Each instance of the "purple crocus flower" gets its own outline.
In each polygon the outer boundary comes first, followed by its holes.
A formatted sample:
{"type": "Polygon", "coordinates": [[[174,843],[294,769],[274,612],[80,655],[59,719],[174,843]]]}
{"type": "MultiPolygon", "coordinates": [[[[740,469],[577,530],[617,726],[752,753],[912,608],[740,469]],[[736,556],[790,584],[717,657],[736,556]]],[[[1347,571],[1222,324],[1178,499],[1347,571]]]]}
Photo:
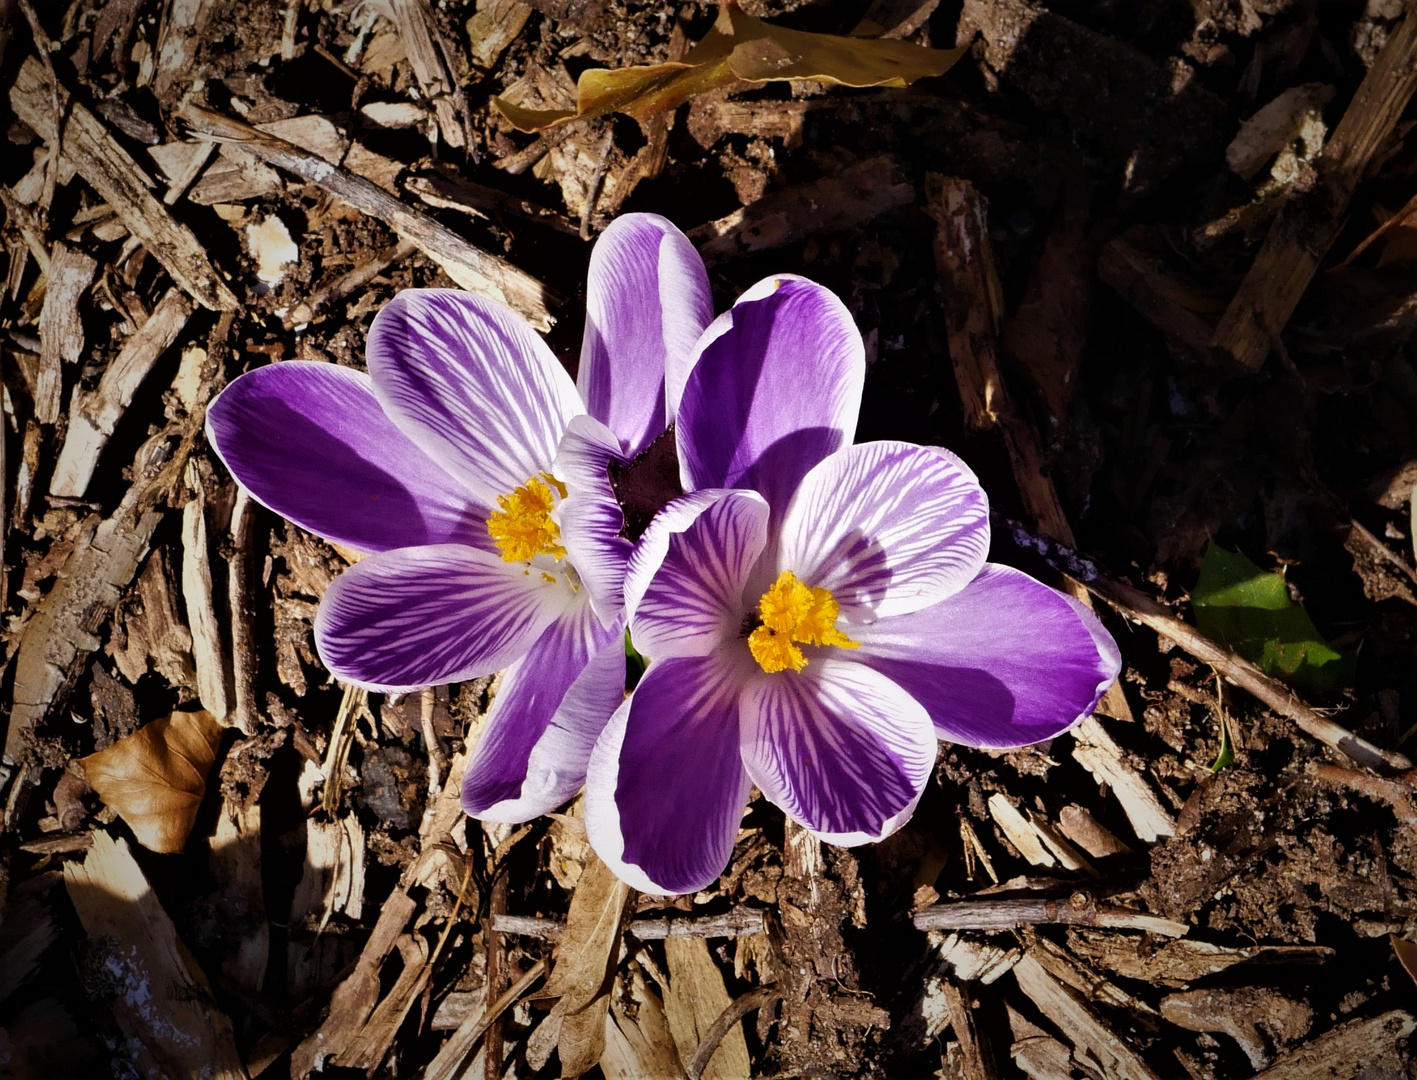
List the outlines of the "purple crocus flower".
{"type": "Polygon", "coordinates": [[[988,563],[988,502],[973,473],[950,452],[893,441],[852,445],[865,367],[861,339],[841,301],[809,280],[782,277],[757,285],[703,334],[677,413],[678,456],[685,495],[669,504],[649,527],[630,562],[624,586],[633,642],[650,661],[641,681],[598,738],[586,780],[586,827],[595,850],[625,881],[646,892],[683,893],[705,887],[726,867],[752,785],[818,837],[843,846],[879,840],[908,820],[933,769],[938,738],[978,747],[1015,747],[1056,736],[1090,713],[1121,667],[1115,644],[1087,609],[1016,570],[988,563]]]}
{"type": "Polygon", "coordinates": [[[496,821],[523,821],[552,809],[579,791],[593,741],[624,695],[622,579],[632,545],[619,535],[620,523],[583,511],[614,501],[604,464],[635,455],[667,426],[666,370],[687,364],[692,344],[713,316],[704,266],[688,240],[666,219],[632,214],[615,222],[596,243],[589,270],[586,329],[577,385],[526,321],[498,303],[449,289],[400,292],[375,318],[367,341],[368,374],[323,363],[290,362],[259,369],[234,381],[209,408],[207,437],[238,482],[267,507],[316,534],[369,554],[335,580],[320,602],[314,630],[321,659],[338,678],[369,689],[398,692],[507,670],[465,778],[462,803],[469,814],[496,821]],[[569,429],[582,433],[563,463],[558,457],[569,429]],[[598,474],[580,459],[600,460],[598,474]]]}

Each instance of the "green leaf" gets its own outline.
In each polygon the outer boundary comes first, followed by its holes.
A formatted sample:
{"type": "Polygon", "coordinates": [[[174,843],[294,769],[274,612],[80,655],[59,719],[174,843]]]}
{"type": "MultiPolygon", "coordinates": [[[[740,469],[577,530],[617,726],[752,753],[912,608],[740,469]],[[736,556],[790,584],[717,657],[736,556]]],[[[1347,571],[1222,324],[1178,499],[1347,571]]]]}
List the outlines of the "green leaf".
{"type": "Polygon", "coordinates": [[[1210,771],[1214,774],[1234,764],[1235,758],[1229,732],[1229,723],[1222,708],[1218,715],[1221,734],[1221,744],[1216,759],[1210,766],[1210,771]]]}
{"type": "Polygon", "coordinates": [[[1203,633],[1254,663],[1264,672],[1305,690],[1323,693],[1352,680],[1354,657],[1334,650],[1324,640],[1303,608],[1292,601],[1283,576],[1262,570],[1242,554],[1229,552],[1212,543],[1207,549],[1199,579],[1190,596],[1197,626],[1203,633]]]}

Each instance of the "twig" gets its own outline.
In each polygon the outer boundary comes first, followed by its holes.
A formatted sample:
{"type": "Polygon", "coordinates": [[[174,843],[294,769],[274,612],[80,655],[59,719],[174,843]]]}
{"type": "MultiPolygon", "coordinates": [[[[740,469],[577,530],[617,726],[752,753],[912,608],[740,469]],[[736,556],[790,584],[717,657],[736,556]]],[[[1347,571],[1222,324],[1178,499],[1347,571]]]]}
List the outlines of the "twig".
{"type": "Polygon", "coordinates": [[[1032,924],[1060,924],[1143,930],[1171,937],[1183,937],[1190,929],[1185,924],[1120,908],[1097,906],[1087,893],[1077,892],[1067,900],[984,900],[935,905],[921,910],[913,916],[913,923],[919,930],[948,930],[965,929],[1004,930],[1032,924]]]}
{"type": "Polygon", "coordinates": [[[554,321],[547,307],[555,297],[542,282],[498,256],[485,252],[437,221],[409,207],[367,179],[330,164],[318,156],[238,120],[189,103],[181,115],[200,137],[219,142],[234,144],[324,190],[366,214],[382,220],[435,261],[462,287],[508,304],[539,330],[548,330],[554,321]]]}
{"type": "Polygon", "coordinates": [[[1391,229],[1405,222],[1417,209],[1417,195],[1414,195],[1406,204],[1381,224],[1356,246],[1352,252],[1332,269],[1336,271],[1346,268],[1370,246],[1391,229]]]}
{"type": "Polygon", "coordinates": [[[568,124],[543,134],[526,147],[494,162],[494,167],[510,175],[520,175],[533,166],[553,148],[570,135],[580,125],[574,124],[568,124]]]}
{"type": "Polygon", "coordinates": [[[1417,775],[1410,773],[1399,779],[1391,779],[1320,763],[1313,771],[1317,779],[1343,785],[1364,796],[1387,803],[1393,810],[1401,824],[1409,828],[1417,826],[1417,804],[1414,800],[1414,786],[1417,782],[1417,775]]]}
{"type": "Polygon", "coordinates": [[[1089,590],[1115,607],[1123,614],[1173,641],[1199,660],[1212,666],[1223,678],[1252,695],[1278,714],[1289,719],[1311,736],[1379,774],[1390,775],[1412,769],[1412,762],[1400,753],[1380,748],[1320,714],[1299,699],[1289,687],[1262,672],[1253,664],[1211,640],[1133,587],[1100,576],[1086,584],[1089,590]]]}
{"type": "Polygon", "coordinates": [[[561,215],[531,201],[470,180],[456,173],[440,170],[412,177],[403,183],[404,189],[428,205],[443,209],[449,209],[480,218],[487,218],[494,214],[518,217],[571,236],[579,236],[578,228],[561,215]]]}
{"type": "Polygon", "coordinates": [[[613,126],[607,131],[601,147],[598,163],[589,183],[579,225],[579,235],[582,240],[589,240],[591,235],[591,224],[596,205],[602,192],[611,154],[614,146],[614,133],[613,126]]]}
{"type": "Polygon", "coordinates": [[[352,742],[357,715],[365,700],[365,691],[352,685],[346,685],[331,732],[325,760],[322,769],[324,780],[322,807],[327,814],[333,816],[338,808],[343,781],[344,769],[352,742]]]}
{"type": "MultiPolygon", "coordinates": [[[[627,925],[626,932],[642,942],[670,938],[734,938],[760,935],[767,932],[762,910],[747,908],[737,908],[723,915],[689,919],[651,918],[635,919],[627,925]]],[[[560,920],[503,914],[493,915],[491,926],[497,932],[555,940],[563,931],[564,923],[560,920]]]]}
{"type": "Polygon", "coordinates": [[[719,1016],[705,1034],[685,1067],[687,1080],[699,1080],[722,1039],[733,1026],[749,1013],[782,998],[784,992],[775,984],[768,984],[748,992],[733,1001],[719,1016]]]}
{"type": "Polygon", "coordinates": [[[290,329],[314,322],[330,308],[418,250],[417,245],[409,239],[400,239],[398,243],[382,250],[372,259],[357,266],[307,298],[294,304],[283,317],[285,328],[290,329]]]}
{"type": "Polygon", "coordinates": [[[422,691],[420,705],[421,727],[428,759],[428,795],[430,806],[442,788],[442,774],[446,765],[446,757],[433,725],[436,702],[435,690],[430,686],[422,691]]]}
{"type": "Polygon", "coordinates": [[[231,550],[228,559],[228,603],[231,621],[232,670],[233,686],[233,723],[247,736],[255,733],[258,721],[255,688],[257,655],[254,632],[255,606],[252,586],[254,530],[257,508],[244,489],[238,489],[230,519],[231,550]]]}
{"type": "Polygon", "coordinates": [[[426,1080],[440,1080],[458,1075],[458,1070],[478,1041],[507,1010],[515,1004],[546,971],[547,961],[543,959],[533,964],[510,988],[493,1002],[480,1014],[470,1014],[440,1050],[423,1074],[426,1080]]]}
{"type": "MultiPolygon", "coordinates": [[[[503,970],[506,959],[504,952],[502,936],[491,924],[499,914],[505,913],[509,894],[509,877],[505,866],[494,867],[494,877],[489,906],[489,930],[486,936],[486,972],[489,1012],[493,1011],[498,994],[505,977],[503,970]]],[[[486,1075],[497,1077],[502,1075],[503,1051],[502,1024],[494,1017],[485,1027],[484,1054],[486,1075]]]]}

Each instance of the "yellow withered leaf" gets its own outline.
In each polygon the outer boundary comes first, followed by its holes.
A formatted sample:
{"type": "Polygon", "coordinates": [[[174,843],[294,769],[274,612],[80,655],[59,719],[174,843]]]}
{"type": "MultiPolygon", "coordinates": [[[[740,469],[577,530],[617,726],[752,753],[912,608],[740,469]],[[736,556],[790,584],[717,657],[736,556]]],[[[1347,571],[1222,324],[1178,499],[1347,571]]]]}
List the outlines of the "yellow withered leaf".
{"type": "Polygon", "coordinates": [[[965,49],[935,50],[897,41],[811,33],[778,27],[745,14],[732,0],[726,0],[710,32],[680,61],[620,69],[588,69],[579,76],[576,110],[534,110],[494,97],[494,104],[520,131],[540,131],[571,120],[622,112],[642,121],[685,102],[692,96],[739,80],[752,83],[787,80],[804,80],[858,87],[902,87],[923,77],[942,75],[963,55],[965,49]]]}
{"type": "Polygon", "coordinates": [[[157,853],[181,852],[196,817],[224,729],[208,711],[199,711],[177,712],[148,724],[105,749],[81,760],[87,781],[103,801],[123,818],[141,844],[157,853]]]}

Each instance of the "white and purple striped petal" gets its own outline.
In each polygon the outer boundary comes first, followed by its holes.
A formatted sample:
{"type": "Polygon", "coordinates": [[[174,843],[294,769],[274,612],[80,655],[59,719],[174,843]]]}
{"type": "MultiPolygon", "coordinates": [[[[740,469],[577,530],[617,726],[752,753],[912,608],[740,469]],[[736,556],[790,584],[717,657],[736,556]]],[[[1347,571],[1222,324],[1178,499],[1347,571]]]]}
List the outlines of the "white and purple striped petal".
{"type": "Polygon", "coordinates": [[[233,476],[258,502],[313,533],[366,552],[452,541],[490,547],[485,528],[487,510],[383,415],[366,374],[324,363],[293,361],[254,370],[231,383],[209,406],[206,421],[207,438],[233,476]]]}
{"type": "Polygon", "coordinates": [[[637,601],[632,626],[632,639],[642,655],[656,659],[680,656],[703,656],[740,637],[746,608],[744,592],[758,558],[767,542],[768,506],[754,492],[728,491],[712,502],[681,529],[674,529],[675,519],[670,517],[663,528],[668,544],[656,572],[637,601]]]}
{"type": "Polygon", "coordinates": [[[631,697],[617,711],[596,744],[587,773],[585,803],[587,835],[596,852],[620,878],[641,891],[662,894],[692,893],[716,880],[729,861],[751,786],[740,759],[738,698],[741,676],[731,659],[718,655],[652,661],[631,697]]]}
{"type": "Polygon", "coordinates": [[[665,429],[672,414],[666,412],[666,369],[681,369],[676,380],[682,385],[696,340],[713,319],[711,290],[703,263],[690,241],[670,221],[653,214],[630,214],[615,220],[599,237],[592,251],[588,273],[585,329],[577,383],[589,413],[617,435],[623,457],[634,457],[665,429]]]}
{"type": "Polygon", "coordinates": [[[501,687],[489,711],[464,780],[461,803],[465,812],[485,820],[516,823],[547,813],[571,798],[582,787],[593,744],[624,697],[625,659],[623,622],[602,625],[583,595],[504,674],[501,687]]]}
{"type": "Polygon", "coordinates": [[[375,394],[389,419],[488,506],[552,465],[560,439],[572,417],[585,411],[571,380],[543,340],[518,315],[499,303],[456,290],[416,289],[399,292],[376,316],[368,336],[366,356],[375,394]]]}
{"type": "Polygon", "coordinates": [[[686,491],[712,487],[751,488],[764,494],[778,519],[803,476],[816,464],[853,441],[866,368],[862,340],[845,306],[833,293],[807,280],[783,275],[755,286],[704,333],[677,412],[677,434],[683,484],[686,491]]]}
{"type": "Polygon", "coordinates": [[[778,569],[790,569],[804,582],[829,589],[841,607],[843,621],[852,624],[913,611],[936,603],[966,587],[984,565],[990,542],[987,498],[972,471],[951,453],[900,442],[877,442],[854,445],[821,462],[805,477],[783,518],[777,561],[778,569]]]}
{"type": "Polygon", "coordinates": [[[621,535],[625,516],[609,480],[609,465],[620,458],[618,439],[603,423],[586,414],[572,419],[562,440],[554,465],[554,474],[567,485],[568,495],[558,511],[561,541],[590,595],[591,601],[602,621],[609,622],[619,618],[623,610],[623,581],[633,544],[621,535]]]}
{"type": "Polygon", "coordinates": [[[723,489],[709,489],[693,492],[675,499],[664,506],[651,522],[632,553],[626,574],[624,585],[626,608],[630,618],[632,635],[636,610],[669,551],[671,537],[693,526],[700,515],[724,499],[744,499],[763,503],[762,497],[752,492],[736,492],[723,489]]]}
{"type": "Polygon", "coordinates": [[[1064,732],[1091,713],[1120,670],[1121,659],[1115,643],[1093,614],[1075,601],[1012,568],[990,564],[960,592],[935,606],[852,630],[861,647],[852,656],[887,676],[927,708],[940,739],[975,747],[1005,749],[1043,741],[1064,732]]]}
{"type": "Polygon", "coordinates": [[[376,691],[399,692],[478,677],[497,671],[522,655],[571,604],[573,594],[563,579],[529,570],[524,564],[505,562],[500,555],[461,545],[443,544],[379,552],[350,567],[330,585],[320,603],[315,622],[315,640],[322,662],[340,679],[376,691]]]}
{"type": "Polygon", "coordinates": [[[826,842],[848,846],[879,840],[902,825],[914,810],[932,770],[938,745],[927,711],[896,683],[854,660],[832,658],[822,649],[802,672],[757,676],[742,698],[742,756],[749,776],[769,800],[826,842]]]}

